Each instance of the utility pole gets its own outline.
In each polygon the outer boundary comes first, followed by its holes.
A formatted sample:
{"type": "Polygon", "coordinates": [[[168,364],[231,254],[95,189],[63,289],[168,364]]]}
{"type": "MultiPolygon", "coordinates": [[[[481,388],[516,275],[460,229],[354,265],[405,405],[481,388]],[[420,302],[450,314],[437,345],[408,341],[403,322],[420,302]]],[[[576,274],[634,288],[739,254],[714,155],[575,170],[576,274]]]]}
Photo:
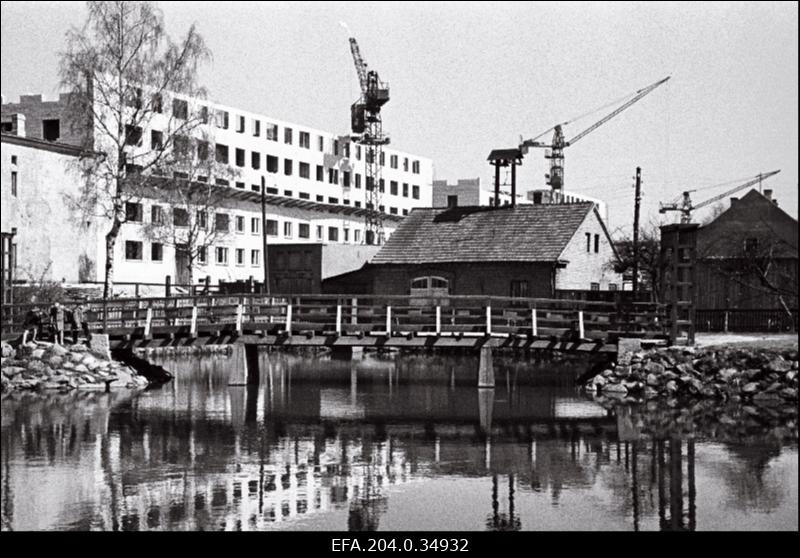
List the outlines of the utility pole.
{"type": "Polygon", "coordinates": [[[632,289],[635,294],[638,290],[639,262],[639,219],[641,195],[641,168],[637,166],[635,180],[635,198],[634,213],[633,236],[633,276],[632,289]]]}
{"type": "Polygon", "coordinates": [[[264,284],[262,292],[266,294],[270,294],[269,279],[269,267],[267,247],[267,237],[266,214],[266,202],[265,177],[261,176],[261,192],[262,234],[263,261],[264,277],[264,284]]]}

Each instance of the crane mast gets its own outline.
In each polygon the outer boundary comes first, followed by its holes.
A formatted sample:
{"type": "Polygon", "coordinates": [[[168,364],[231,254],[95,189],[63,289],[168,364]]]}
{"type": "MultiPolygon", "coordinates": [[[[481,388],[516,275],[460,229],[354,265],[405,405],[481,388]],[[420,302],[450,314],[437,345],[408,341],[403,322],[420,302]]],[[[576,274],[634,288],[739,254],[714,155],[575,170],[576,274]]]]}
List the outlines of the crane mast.
{"type": "Polygon", "coordinates": [[[677,211],[681,212],[681,223],[686,224],[691,223],[691,211],[700,209],[741,190],[762,181],[779,173],[781,169],[758,175],[757,176],[725,192],[697,204],[693,206],[690,194],[693,190],[683,192],[681,201],[667,204],[660,204],[659,213],[665,214],[669,211],[677,211]]]}
{"type": "Polygon", "coordinates": [[[380,210],[381,202],[381,173],[383,153],[383,146],[389,143],[389,137],[382,131],[381,108],[389,99],[389,85],[381,81],[377,72],[373,70],[369,70],[361,55],[357,40],[350,36],[349,42],[361,89],[361,97],[351,105],[351,137],[356,143],[364,146],[366,171],[365,176],[366,208],[364,240],[366,244],[381,244],[383,236],[383,218],[380,210]]]}
{"type": "Polygon", "coordinates": [[[550,144],[534,140],[538,138],[522,141],[519,147],[523,154],[527,153],[529,147],[545,147],[545,158],[550,161],[550,173],[546,176],[548,185],[554,190],[564,190],[564,148],[573,144],[594,130],[610,120],[637,102],[658,87],[670,79],[669,76],[635,92],[631,98],[601,119],[573,137],[566,142],[562,126],[569,123],[569,121],[558,124],[553,127],[553,136],[550,144]]]}

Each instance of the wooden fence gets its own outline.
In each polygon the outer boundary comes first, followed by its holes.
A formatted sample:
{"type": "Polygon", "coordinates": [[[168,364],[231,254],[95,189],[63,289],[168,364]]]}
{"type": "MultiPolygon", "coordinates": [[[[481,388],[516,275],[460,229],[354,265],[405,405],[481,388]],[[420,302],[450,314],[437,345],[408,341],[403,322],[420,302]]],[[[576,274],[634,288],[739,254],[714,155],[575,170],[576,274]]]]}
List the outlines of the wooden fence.
{"type": "Polygon", "coordinates": [[[791,317],[784,310],[768,309],[697,309],[696,314],[696,330],[703,332],[788,332],[797,331],[798,321],[798,309],[791,310],[791,317]]]}

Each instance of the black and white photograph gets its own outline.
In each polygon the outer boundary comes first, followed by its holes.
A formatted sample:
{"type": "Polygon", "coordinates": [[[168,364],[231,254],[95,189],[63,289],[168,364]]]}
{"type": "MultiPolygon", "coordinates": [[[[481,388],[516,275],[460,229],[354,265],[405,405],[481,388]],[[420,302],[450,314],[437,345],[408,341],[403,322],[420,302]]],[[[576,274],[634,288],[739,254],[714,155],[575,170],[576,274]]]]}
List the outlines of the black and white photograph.
{"type": "MultiPolygon", "coordinates": [[[[264,553],[283,540],[295,552],[534,552],[541,532],[798,532],[798,2],[407,2],[1,1],[2,167],[0,528],[1,532],[258,532],[264,553]]],[[[232,552],[240,535],[212,535],[232,552]]],[[[121,544],[106,539],[98,548],[113,553],[121,544]]]]}

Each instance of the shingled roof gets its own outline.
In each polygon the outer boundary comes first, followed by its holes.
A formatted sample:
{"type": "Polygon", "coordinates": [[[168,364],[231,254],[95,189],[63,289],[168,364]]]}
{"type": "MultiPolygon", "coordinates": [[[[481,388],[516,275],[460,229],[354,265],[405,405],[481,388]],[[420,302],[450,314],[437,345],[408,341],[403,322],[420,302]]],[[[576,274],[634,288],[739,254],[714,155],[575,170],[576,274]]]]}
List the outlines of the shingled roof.
{"type": "Polygon", "coordinates": [[[403,220],[377,255],[372,260],[372,264],[415,264],[461,262],[504,262],[508,261],[543,262],[557,261],[570,240],[593,207],[593,202],[555,205],[522,205],[497,208],[485,207],[459,207],[443,209],[416,208],[403,220]]]}

